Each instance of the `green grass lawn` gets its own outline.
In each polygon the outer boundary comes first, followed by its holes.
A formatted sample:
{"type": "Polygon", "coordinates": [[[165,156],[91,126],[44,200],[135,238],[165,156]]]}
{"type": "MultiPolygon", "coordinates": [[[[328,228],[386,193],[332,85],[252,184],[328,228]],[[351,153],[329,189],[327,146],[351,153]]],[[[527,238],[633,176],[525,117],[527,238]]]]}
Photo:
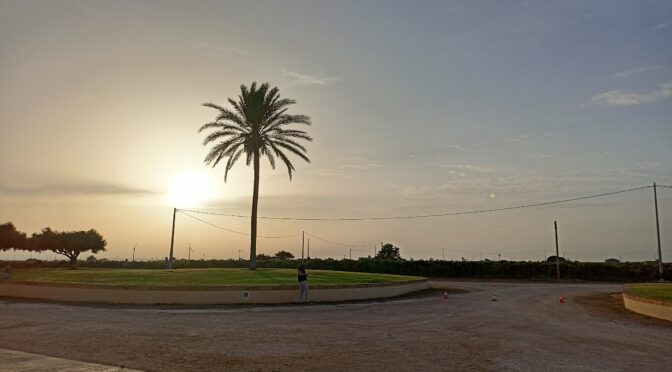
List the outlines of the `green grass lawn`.
{"type": "MultiPolygon", "coordinates": [[[[74,270],[60,268],[58,269],[18,269],[13,271],[13,279],[24,281],[72,283],[107,285],[136,285],[159,286],[210,286],[233,285],[285,285],[297,283],[297,271],[292,269],[259,269],[252,271],[245,269],[177,269],[170,271],[164,270],[128,269],[107,269],[81,268],[74,270]]],[[[391,282],[418,279],[420,277],[402,276],[386,274],[345,272],[308,269],[309,284],[357,284],[391,282]]]]}
{"type": "Polygon", "coordinates": [[[648,298],[657,300],[670,301],[672,302],[672,283],[658,283],[654,284],[637,284],[627,285],[626,288],[627,293],[631,294],[638,297],[648,298]]]}

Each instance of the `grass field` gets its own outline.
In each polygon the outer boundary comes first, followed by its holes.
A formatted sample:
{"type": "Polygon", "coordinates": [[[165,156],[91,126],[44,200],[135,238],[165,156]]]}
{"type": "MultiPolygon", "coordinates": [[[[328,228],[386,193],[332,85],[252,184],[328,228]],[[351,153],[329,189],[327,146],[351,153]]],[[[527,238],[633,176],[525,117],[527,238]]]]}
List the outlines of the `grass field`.
{"type": "MultiPolygon", "coordinates": [[[[170,271],[164,270],[124,269],[103,269],[81,268],[76,270],[60,269],[29,269],[14,270],[13,275],[14,280],[41,282],[52,282],[109,285],[186,286],[256,285],[285,285],[297,283],[297,271],[292,269],[259,269],[252,271],[245,269],[177,269],[170,271]]],[[[417,277],[384,274],[345,272],[321,270],[308,270],[309,284],[360,284],[390,282],[421,279],[417,277]]]]}
{"type": "Polygon", "coordinates": [[[648,298],[658,300],[668,301],[672,302],[672,283],[657,283],[655,284],[635,284],[627,286],[627,293],[631,294],[638,297],[648,298]]]}

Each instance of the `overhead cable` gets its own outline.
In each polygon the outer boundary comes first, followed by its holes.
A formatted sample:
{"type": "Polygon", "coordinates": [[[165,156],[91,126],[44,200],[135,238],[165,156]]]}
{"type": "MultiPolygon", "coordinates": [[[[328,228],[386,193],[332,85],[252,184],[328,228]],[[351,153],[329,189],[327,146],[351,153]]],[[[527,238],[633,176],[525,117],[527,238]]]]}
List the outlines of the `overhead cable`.
{"type": "MultiPolygon", "coordinates": [[[[177,210],[187,216],[191,218],[200,222],[222,230],[236,234],[246,236],[253,236],[249,234],[233,230],[220,226],[216,225],[204,220],[194,216],[188,213],[183,210],[177,210]]],[[[257,235],[257,238],[270,239],[279,239],[295,237],[299,235],[299,233],[283,236],[263,236],[257,235]]]]}
{"type": "MultiPolygon", "coordinates": [[[[650,188],[654,186],[648,185],[635,188],[574,198],[537,203],[506,207],[468,211],[456,212],[450,212],[433,214],[379,217],[344,217],[340,218],[294,217],[280,217],[258,216],[257,219],[278,220],[309,221],[362,221],[385,220],[397,220],[427,218],[453,216],[473,214],[488,213],[511,210],[536,207],[565,203],[582,200],[608,196],[650,188]]],[[[194,213],[214,215],[239,218],[250,218],[250,215],[242,215],[202,211],[194,210],[180,209],[178,210],[194,213]]]]}

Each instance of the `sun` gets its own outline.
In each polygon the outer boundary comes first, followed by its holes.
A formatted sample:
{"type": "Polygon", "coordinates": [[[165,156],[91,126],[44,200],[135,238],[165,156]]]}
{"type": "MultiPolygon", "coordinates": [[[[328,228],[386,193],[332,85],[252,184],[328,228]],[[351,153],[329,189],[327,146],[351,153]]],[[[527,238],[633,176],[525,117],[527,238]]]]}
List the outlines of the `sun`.
{"type": "Polygon", "coordinates": [[[167,197],[167,202],[174,207],[193,207],[198,206],[202,203],[214,197],[214,186],[207,174],[195,171],[188,171],[178,174],[172,178],[169,187],[167,197]]]}

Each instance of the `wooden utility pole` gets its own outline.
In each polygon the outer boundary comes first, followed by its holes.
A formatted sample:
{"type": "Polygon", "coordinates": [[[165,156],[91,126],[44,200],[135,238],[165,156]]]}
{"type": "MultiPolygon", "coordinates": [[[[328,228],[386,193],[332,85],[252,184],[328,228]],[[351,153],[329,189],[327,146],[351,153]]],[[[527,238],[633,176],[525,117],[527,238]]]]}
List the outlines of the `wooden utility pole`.
{"type": "Polygon", "coordinates": [[[352,260],[352,248],[350,248],[349,251],[349,259],[352,260]]]}
{"type": "Polygon", "coordinates": [[[303,261],[304,257],[304,252],[305,236],[305,231],[302,231],[302,245],[301,258],[303,261]]]}
{"type": "Polygon", "coordinates": [[[663,276],[663,264],[662,260],[661,241],[660,235],[659,218],[658,211],[657,196],[656,185],[655,181],[653,185],[654,195],[654,200],[656,219],[657,244],[658,252],[658,259],[659,279],[660,283],[664,281],[663,276]]]}
{"type": "Polygon", "coordinates": [[[557,221],[554,221],[555,236],[556,254],[556,266],[557,278],[559,281],[560,277],[559,260],[559,251],[558,236],[557,221]]]}
{"type": "Polygon", "coordinates": [[[136,243],[133,248],[132,261],[133,262],[134,262],[134,258],[137,245],[137,243],[136,243]]]}
{"type": "Polygon", "coordinates": [[[171,243],[170,248],[170,252],[168,260],[168,269],[172,269],[173,265],[173,250],[174,242],[175,224],[176,214],[177,208],[174,208],[172,224],[171,243]]]}
{"type": "Polygon", "coordinates": [[[308,238],[307,243],[307,258],[310,259],[310,238],[308,238]]]}

